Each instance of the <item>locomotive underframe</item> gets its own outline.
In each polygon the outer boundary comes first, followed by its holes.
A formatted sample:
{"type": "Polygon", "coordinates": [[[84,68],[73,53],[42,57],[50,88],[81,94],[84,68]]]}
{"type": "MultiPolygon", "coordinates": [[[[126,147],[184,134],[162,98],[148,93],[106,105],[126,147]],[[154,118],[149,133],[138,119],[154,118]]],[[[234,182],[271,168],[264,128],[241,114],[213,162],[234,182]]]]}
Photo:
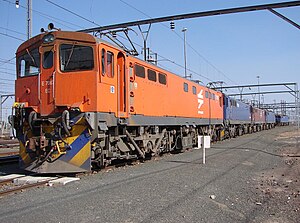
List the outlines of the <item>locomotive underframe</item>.
{"type": "Polygon", "coordinates": [[[92,155],[93,164],[99,167],[105,166],[113,162],[114,160],[138,158],[144,159],[148,157],[159,155],[163,153],[183,150],[197,146],[197,139],[198,135],[212,135],[215,141],[220,137],[222,128],[222,120],[213,120],[209,126],[207,120],[195,119],[191,118],[171,117],[147,117],[139,115],[132,115],[129,119],[121,118],[117,119],[113,117],[113,115],[105,113],[85,113],[86,119],[92,130],[92,137],[91,141],[93,142],[92,155]]]}
{"type": "Polygon", "coordinates": [[[20,142],[20,166],[29,171],[41,173],[60,172],[81,172],[90,171],[92,165],[100,168],[110,164],[115,161],[122,160],[144,159],[152,156],[156,156],[167,152],[180,151],[197,146],[197,135],[211,135],[214,141],[221,139],[221,132],[223,128],[222,120],[205,120],[189,118],[173,117],[145,117],[137,115],[128,119],[120,118],[116,118],[114,114],[94,112],[82,113],[77,110],[65,110],[57,114],[50,117],[41,117],[30,108],[17,107],[12,122],[16,130],[16,136],[20,142]],[[67,158],[71,153],[72,157],[67,158]]]}
{"type": "Polygon", "coordinates": [[[20,141],[21,148],[20,153],[21,157],[20,161],[21,167],[27,170],[40,173],[67,172],[83,172],[90,171],[92,166],[99,168],[104,167],[116,161],[124,160],[145,159],[168,152],[179,152],[197,146],[197,140],[199,135],[210,135],[213,142],[216,141],[266,129],[274,127],[274,123],[256,123],[258,124],[228,122],[222,123],[224,120],[215,120],[177,117],[147,117],[140,115],[133,115],[129,118],[116,118],[114,114],[108,113],[90,112],[82,113],[75,109],[71,110],[65,110],[56,115],[49,117],[41,117],[32,110],[25,108],[16,108],[13,123],[17,133],[17,137],[20,141]]]}

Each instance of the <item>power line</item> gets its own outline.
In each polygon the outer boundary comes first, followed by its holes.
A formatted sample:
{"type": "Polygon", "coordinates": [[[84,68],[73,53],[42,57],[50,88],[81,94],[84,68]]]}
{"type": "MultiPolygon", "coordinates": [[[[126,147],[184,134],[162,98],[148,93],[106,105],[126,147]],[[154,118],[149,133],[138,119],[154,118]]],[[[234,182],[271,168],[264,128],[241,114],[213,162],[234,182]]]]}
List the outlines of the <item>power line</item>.
{"type": "Polygon", "coordinates": [[[122,0],[118,0],[130,7],[134,9],[144,15],[150,18],[153,18],[151,16],[145,13],[132,5],[122,0]]]}
{"type": "Polygon", "coordinates": [[[14,84],[6,83],[0,83],[0,85],[5,86],[14,86],[14,84]]]}
{"type": "MultiPolygon", "coordinates": [[[[184,66],[179,64],[180,63],[176,63],[176,62],[169,59],[159,54],[156,54],[160,57],[164,60],[165,60],[172,63],[177,66],[181,68],[184,68],[184,66]]],[[[210,79],[192,70],[188,68],[187,70],[201,77],[210,81],[214,81],[210,79]]],[[[141,45],[134,42],[133,43],[141,48],[143,48],[143,46],[141,46],[141,45]]],[[[117,35],[121,38],[127,40],[126,38],[120,35],[117,35]]]]}
{"type": "Polygon", "coordinates": [[[14,80],[8,79],[0,78],[0,80],[9,81],[16,81],[14,80]]]}
{"type": "MultiPolygon", "coordinates": [[[[44,0],[66,11],[70,13],[87,21],[94,24],[99,25],[92,21],[88,19],[87,19],[84,17],[61,6],[49,0],[44,0]]],[[[171,62],[176,65],[182,68],[183,68],[183,66],[175,62],[170,60],[171,59],[167,59],[167,58],[160,55],[158,55],[162,58],[169,61],[170,62],[171,62]]],[[[199,75],[199,76],[211,81],[210,79],[190,69],[188,69],[189,71],[195,73],[193,74],[199,75]]],[[[142,46],[136,43],[135,43],[137,46],[142,47],[142,46]]],[[[125,38],[119,35],[118,36],[120,37],[125,39],[125,38]]],[[[8,0],[4,0],[2,1],[6,1],[8,0]]]]}
{"type": "Polygon", "coordinates": [[[0,66],[6,64],[10,65],[14,65],[16,64],[12,62],[8,62],[0,59],[0,63],[4,63],[2,64],[0,64],[0,66]]]}
{"type": "MultiPolygon", "coordinates": [[[[11,69],[3,67],[0,67],[1,70],[7,70],[15,72],[17,71],[15,69],[11,69]]],[[[1,71],[0,70],[0,72],[1,72],[1,71]]]]}
{"type": "MultiPolygon", "coordinates": [[[[158,54],[161,58],[176,65],[177,66],[182,68],[186,68],[184,66],[179,64],[174,61],[170,60],[169,59],[158,54]]],[[[194,74],[195,74],[209,81],[214,81],[212,80],[211,79],[206,77],[206,76],[200,74],[194,71],[189,68],[187,68],[188,71],[193,73],[194,74]]]]}
{"type": "Polygon", "coordinates": [[[256,5],[249,6],[243,7],[231,8],[215,10],[198,12],[182,14],[162,17],[157,17],[159,18],[141,20],[135,21],[116,24],[98,27],[91,28],[83,30],[80,30],[80,32],[84,32],[88,33],[93,32],[99,32],[107,30],[115,29],[119,29],[142,25],[158,23],[179,20],[196,18],[213,16],[230,14],[250,12],[253,11],[258,11],[267,10],[271,8],[273,9],[293,7],[300,6],[300,1],[292,1],[290,2],[286,2],[270,4],[256,5]]]}
{"type": "MultiPolygon", "coordinates": [[[[89,22],[97,25],[96,23],[78,14],[57,4],[52,2],[53,1],[48,0],[44,0],[66,11],[89,22]]],[[[160,55],[158,55],[162,58],[182,68],[183,68],[183,66],[160,55]]],[[[212,81],[212,80],[194,71],[190,69],[187,69],[191,72],[210,81],[212,81]]],[[[134,43],[138,46],[142,48],[142,46],[136,43],[134,43]]],[[[118,36],[120,37],[127,40],[127,39],[119,35],[118,36]]]]}
{"type": "Polygon", "coordinates": [[[4,29],[4,30],[16,33],[21,35],[26,36],[26,34],[20,32],[10,29],[3,27],[0,26],[0,29],[4,29]]]}
{"type": "MultiPolygon", "coordinates": [[[[212,67],[220,74],[221,74],[227,79],[236,84],[235,82],[228,77],[225,73],[221,71],[206,58],[200,53],[188,42],[187,41],[187,45],[200,57],[207,63],[212,67]]],[[[135,7],[128,3],[123,0],[118,0],[130,7],[134,9],[144,15],[150,18],[152,18],[151,16],[147,14],[135,7]]],[[[178,38],[179,37],[183,42],[183,38],[181,36],[178,32],[174,31],[174,32],[178,38]]],[[[164,24],[160,24],[168,29],[170,28],[164,24]]]]}
{"type": "Polygon", "coordinates": [[[70,10],[65,8],[65,7],[59,5],[49,0],[44,0],[55,6],[74,15],[84,20],[96,25],[100,26],[99,24],[95,23],[95,22],[88,19],[70,10]]]}
{"type": "Polygon", "coordinates": [[[15,56],[12,58],[7,60],[3,59],[0,58],[0,64],[1,62],[0,66],[4,65],[5,64],[10,64],[15,65],[15,63],[11,62],[12,60],[16,58],[15,56]]]}
{"type": "Polygon", "coordinates": [[[0,36],[1,35],[12,38],[18,40],[23,41],[21,42],[25,41],[25,40],[11,35],[0,32],[0,36]]]}
{"type": "MultiPolygon", "coordinates": [[[[38,14],[42,17],[49,19],[51,19],[57,23],[62,25],[72,30],[73,28],[65,24],[62,23],[66,23],[75,27],[81,28],[85,28],[84,27],[77,25],[79,24],[73,24],[75,23],[68,22],[59,18],[55,17],[52,16],[44,13],[37,10],[32,9],[32,11],[38,14]]],[[[7,0],[1,0],[8,3],[14,6],[15,6],[15,3],[13,3],[7,0]]],[[[24,6],[20,5],[19,4],[20,8],[27,10],[28,9],[24,6]]]]}
{"type": "MultiPolygon", "coordinates": [[[[84,20],[97,25],[96,23],[78,14],[55,3],[49,0],[44,0],[66,11],[76,16],[82,18],[80,19],[84,19],[84,20]]],[[[183,66],[160,55],[158,55],[162,58],[182,68],[183,68],[183,66]]],[[[211,81],[212,81],[212,80],[194,71],[190,69],[188,69],[189,71],[195,73],[193,74],[199,75],[199,76],[211,81]]],[[[136,45],[142,48],[142,46],[136,43],[133,44],[137,44],[136,45]]],[[[119,35],[118,36],[124,39],[127,39],[119,35]]],[[[139,11],[139,10],[135,8],[135,9],[139,11]]],[[[144,13],[140,11],[140,12],[144,14],[144,13]]],[[[145,15],[149,17],[149,16],[145,14],[145,15]]],[[[125,1],[124,3],[126,4],[125,1]]]]}
{"type": "Polygon", "coordinates": [[[0,71],[0,73],[5,74],[6,74],[13,76],[17,76],[15,75],[17,74],[8,72],[2,71],[0,71]]]}

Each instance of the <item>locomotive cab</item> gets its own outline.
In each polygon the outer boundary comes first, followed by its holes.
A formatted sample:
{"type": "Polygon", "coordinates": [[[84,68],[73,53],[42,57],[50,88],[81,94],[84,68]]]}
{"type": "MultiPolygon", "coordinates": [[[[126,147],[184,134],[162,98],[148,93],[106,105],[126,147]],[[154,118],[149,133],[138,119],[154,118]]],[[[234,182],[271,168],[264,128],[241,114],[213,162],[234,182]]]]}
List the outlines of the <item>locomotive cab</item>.
{"type": "MultiPolygon", "coordinates": [[[[80,33],[66,32],[57,31],[49,33],[42,34],[31,39],[20,46],[17,52],[17,70],[16,93],[16,101],[27,104],[42,116],[46,116],[53,115],[61,110],[58,110],[63,107],[71,107],[75,104],[81,102],[83,98],[82,94],[91,95],[95,93],[95,88],[92,88],[82,81],[82,75],[90,81],[95,81],[97,70],[95,63],[96,52],[95,47],[95,39],[89,35],[80,33]]],[[[86,107],[79,104],[80,108],[86,107]]]]}
{"type": "Polygon", "coordinates": [[[13,123],[17,133],[17,137],[20,142],[20,161],[21,167],[27,170],[37,172],[72,172],[80,172],[90,170],[90,136],[83,115],[82,111],[91,111],[96,110],[96,85],[91,83],[97,83],[97,76],[98,68],[95,62],[97,56],[96,49],[96,42],[94,37],[83,33],[55,31],[41,34],[23,43],[18,49],[16,55],[17,67],[16,94],[16,102],[14,106],[15,112],[13,123]],[[56,162],[52,164],[54,160],[62,160],[56,162]]]}

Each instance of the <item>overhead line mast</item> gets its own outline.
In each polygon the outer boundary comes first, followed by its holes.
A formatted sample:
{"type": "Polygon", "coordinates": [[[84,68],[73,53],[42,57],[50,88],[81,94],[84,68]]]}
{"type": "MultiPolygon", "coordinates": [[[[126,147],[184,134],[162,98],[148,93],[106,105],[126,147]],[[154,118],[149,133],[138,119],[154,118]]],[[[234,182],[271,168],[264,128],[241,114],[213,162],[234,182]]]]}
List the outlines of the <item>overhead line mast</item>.
{"type": "MultiPolygon", "coordinates": [[[[79,30],[79,32],[84,32],[88,33],[93,32],[99,32],[107,30],[111,30],[115,29],[133,27],[131,26],[136,26],[150,24],[163,22],[179,20],[194,18],[213,16],[220,15],[232,14],[236,13],[256,11],[266,10],[270,10],[270,9],[274,11],[274,9],[291,7],[300,6],[300,1],[290,1],[292,2],[288,2],[269,4],[257,5],[251,6],[232,8],[216,10],[200,12],[192,13],[177,15],[148,19],[136,21],[129,22],[97,27],[88,29],[79,30]]],[[[275,12],[270,11],[273,13],[275,12]]]]}

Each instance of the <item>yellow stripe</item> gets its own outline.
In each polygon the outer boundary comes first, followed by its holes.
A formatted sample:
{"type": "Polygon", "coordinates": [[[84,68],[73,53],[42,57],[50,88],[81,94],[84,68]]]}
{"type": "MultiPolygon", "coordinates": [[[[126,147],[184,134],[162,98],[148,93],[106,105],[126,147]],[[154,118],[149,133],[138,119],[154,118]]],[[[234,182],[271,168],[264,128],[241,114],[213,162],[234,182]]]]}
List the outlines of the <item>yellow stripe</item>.
{"type": "Polygon", "coordinates": [[[26,153],[26,149],[22,142],[20,142],[20,149],[19,153],[21,158],[25,164],[29,164],[31,161],[31,160],[30,156],[26,153]]]}
{"type": "Polygon", "coordinates": [[[65,141],[70,145],[85,131],[86,127],[84,126],[73,126],[73,128],[71,132],[71,134],[72,136],[65,138],[64,141],[65,141]]]}
{"type": "Polygon", "coordinates": [[[88,142],[73,158],[68,162],[77,166],[80,166],[86,162],[86,160],[90,158],[90,150],[91,152],[90,146],[90,142],[88,142]]]}

